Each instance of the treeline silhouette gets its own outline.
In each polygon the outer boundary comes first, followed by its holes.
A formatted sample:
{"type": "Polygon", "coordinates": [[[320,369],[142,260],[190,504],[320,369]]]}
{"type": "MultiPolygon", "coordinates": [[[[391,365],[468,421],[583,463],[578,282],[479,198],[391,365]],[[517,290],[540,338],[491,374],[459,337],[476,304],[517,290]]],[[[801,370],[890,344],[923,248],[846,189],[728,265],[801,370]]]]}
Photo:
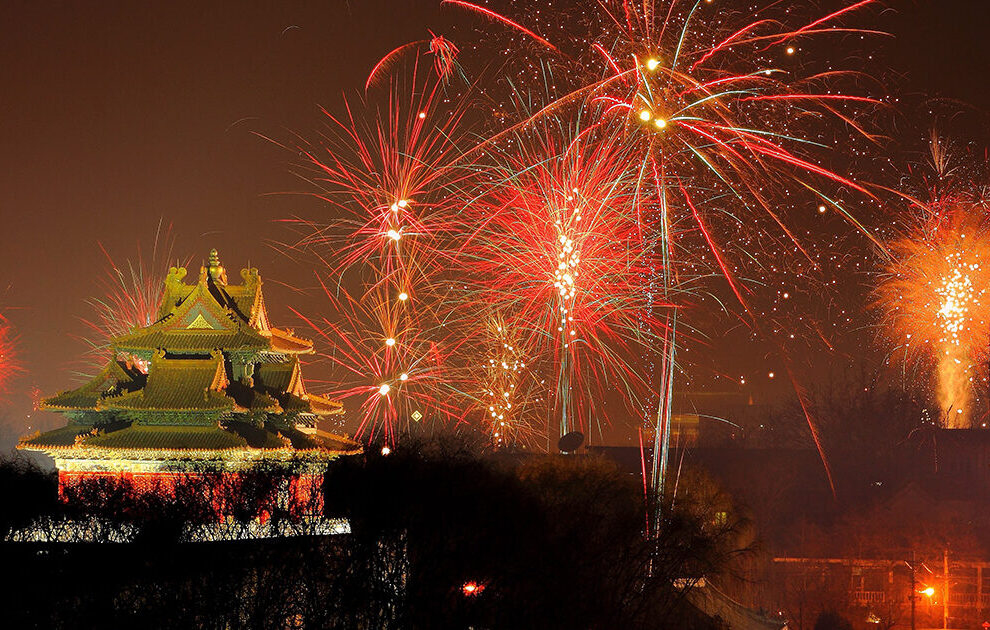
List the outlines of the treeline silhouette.
{"type": "Polygon", "coordinates": [[[366,455],[335,462],[323,478],[322,519],[285,501],[292,470],[259,470],[238,482],[239,499],[232,501],[222,477],[200,474],[159,493],[104,477],[80,484],[58,500],[56,475],[14,460],[0,464],[0,535],[7,576],[0,625],[6,628],[631,628],[712,628],[718,625],[687,604],[685,583],[729,570],[740,549],[741,520],[713,485],[684,478],[658,536],[644,536],[647,522],[642,481],[595,457],[485,455],[464,440],[405,441],[387,456],[370,447],[366,455]],[[321,528],[331,516],[349,519],[350,533],[328,535],[321,528]],[[72,527],[86,527],[88,542],[59,542],[72,527]],[[261,524],[268,528],[267,538],[245,539],[261,524]],[[216,516],[217,495],[227,496],[224,516],[216,516]]]}

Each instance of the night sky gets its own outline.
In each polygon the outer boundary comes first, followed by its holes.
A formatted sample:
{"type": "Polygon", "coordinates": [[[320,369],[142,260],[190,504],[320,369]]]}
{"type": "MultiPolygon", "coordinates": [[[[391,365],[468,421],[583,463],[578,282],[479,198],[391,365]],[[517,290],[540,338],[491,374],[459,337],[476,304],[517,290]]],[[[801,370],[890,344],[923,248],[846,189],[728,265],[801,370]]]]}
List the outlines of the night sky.
{"type": "MultiPolygon", "coordinates": [[[[0,9],[0,213],[0,306],[17,331],[24,372],[13,384],[0,441],[7,446],[20,433],[61,423],[56,416],[28,419],[32,386],[48,393],[73,386],[72,374],[85,347],[83,318],[93,315],[85,300],[96,293],[107,266],[100,244],[120,263],[152,247],[159,222],[172,225],[176,254],[196,269],[211,247],[216,247],[228,268],[237,270],[249,261],[267,278],[266,297],[275,324],[298,324],[286,306],[309,307],[306,298],[274,281],[301,287],[313,285],[311,270],[280,252],[276,243],[293,239],[293,233],[277,221],[294,215],[318,219],[325,208],[305,195],[278,194],[310,190],[289,172],[295,156],[256,134],[285,139],[293,132],[310,135],[322,124],[318,106],[338,104],[342,93],[355,93],[378,58],[399,44],[427,36],[428,27],[442,33],[452,20],[471,21],[461,13],[439,9],[437,0],[281,2],[58,3],[38,0],[4,3],[0,9]]],[[[898,92],[954,98],[985,111],[990,105],[990,82],[985,74],[990,61],[990,11],[982,0],[891,1],[872,26],[896,36],[878,43],[883,64],[876,72],[898,92]]]]}

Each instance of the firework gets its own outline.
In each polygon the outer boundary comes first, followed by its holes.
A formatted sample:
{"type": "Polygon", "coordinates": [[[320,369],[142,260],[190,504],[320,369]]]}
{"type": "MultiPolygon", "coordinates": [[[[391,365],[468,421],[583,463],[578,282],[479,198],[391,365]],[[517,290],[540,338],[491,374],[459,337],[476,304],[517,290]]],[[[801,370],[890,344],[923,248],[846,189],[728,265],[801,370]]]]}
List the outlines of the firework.
{"type": "MultiPolygon", "coordinates": [[[[303,175],[321,189],[320,197],[331,205],[334,216],[324,224],[302,224],[308,234],[294,247],[313,251],[326,263],[328,280],[322,284],[334,316],[309,321],[330,346],[324,357],[347,374],[345,386],[333,394],[346,400],[360,401],[358,436],[384,435],[391,444],[398,432],[420,423],[441,422],[464,415],[454,402],[460,377],[446,363],[461,342],[445,301],[450,288],[444,281],[452,264],[449,243],[455,240],[459,211],[452,191],[470,174],[453,166],[464,148],[459,143],[466,132],[463,104],[446,108],[444,87],[456,65],[457,47],[436,35],[429,42],[429,54],[433,55],[435,76],[422,72],[420,52],[408,58],[412,77],[395,77],[380,101],[345,105],[342,117],[325,112],[330,123],[321,143],[301,146],[308,172],[303,175]]],[[[370,78],[384,81],[393,62],[377,65],[370,78]]],[[[401,59],[394,50],[382,61],[401,59]]]]}
{"type": "Polygon", "coordinates": [[[105,274],[100,280],[102,297],[90,298],[88,302],[94,313],[93,317],[83,320],[90,332],[84,339],[90,350],[87,354],[87,371],[102,368],[105,363],[106,351],[111,339],[131,332],[133,328],[151,325],[159,318],[161,283],[171,258],[174,239],[170,227],[160,222],[150,256],[144,256],[140,249],[136,257],[118,264],[106,249],[101,246],[107,265],[105,274]]]}
{"type": "Polygon", "coordinates": [[[651,351],[656,322],[643,320],[647,298],[642,285],[653,250],[644,240],[637,214],[638,179],[628,167],[629,151],[618,137],[599,138],[595,129],[530,133],[508,151],[491,156],[493,165],[483,189],[466,210],[468,224],[475,227],[459,250],[467,292],[455,298],[492,307],[515,318],[514,328],[532,351],[532,365],[552,384],[547,393],[548,411],[556,418],[560,434],[593,426],[605,413],[605,401],[618,391],[629,409],[636,409],[648,385],[631,366],[633,359],[651,351]]]}
{"type": "Polygon", "coordinates": [[[366,89],[390,83],[387,104],[333,118],[327,146],[303,149],[313,180],[336,213],[327,225],[315,225],[303,245],[321,248],[337,293],[353,293],[356,306],[340,317],[355,334],[336,329],[330,337],[348,338],[348,362],[362,364],[364,405],[363,426],[400,421],[402,413],[374,409],[395,391],[379,345],[400,312],[402,332],[388,352],[414,347],[416,356],[438,356],[429,399],[470,410],[498,444],[507,439],[491,419],[526,428],[543,416],[561,433],[591,426],[612,414],[614,402],[651,426],[668,422],[677,346],[693,327],[691,303],[707,293],[726,309],[725,292],[742,307],[753,329],[763,328],[751,296],[767,280],[773,249],[806,252],[789,227],[786,210],[802,203],[839,212],[859,228],[834,191],[869,194],[864,186],[821,165],[826,142],[822,121],[829,117],[871,139],[861,126],[862,113],[881,104],[869,95],[846,93],[849,75],[836,71],[806,73],[793,60],[796,42],[851,33],[837,22],[874,3],[865,0],[791,26],[793,12],[772,1],[765,10],[745,13],[698,2],[603,2],[580,8],[580,19],[563,19],[556,34],[543,22],[529,23],[531,4],[515,5],[512,17],[464,0],[444,0],[443,6],[483,18],[487,28],[504,29],[510,41],[503,51],[486,49],[487,39],[463,50],[488,51],[497,80],[477,79],[478,93],[450,91],[449,76],[467,62],[453,43],[438,36],[397,47],[371,70],[366,89]],[[474,137],[463,132],[465,114],[475,97],[493,115],[474,137]],[[540,384],[538,394],[514,398],[519,378],[540,384]],[[433,54],[434,72],[424,83],[419,55],[433,54]],[[395,72],[402,62],[410,62],[411,82],[395,72]],[[412,309],[389,296],[411,296],[412,309]],[[491,398],[513,398],[512,410],[491,398]]]}
{"type": "Polygon", "coordinates": [[[899,203],[907,206],[908,228],[890,244],[888,265],[875,293],[875,305],[884,315],[885,332],[896,348],[894,355],[904,366],[918,366],[934,375],[933,388],[943,424],[950,428],[974,427],[975,383],[986,376],[983,369],[990,341],[990,295],[986,292],[990,277],[990,224],[987,220],[987,161],[967,153],[965,145],[958,145],[941,136],[934,126],[928,139],[927,159],[911,169],[898,191],[899,203]]]}
{"type": "Polygon", "coordinates": [[[480,423],[496,447],[524,447],[541,446],[544,417],[538,412],[542,407],[541,397],[545,389],[545,381],[538,382],[531,365],[535,352],[524,335],[504,318],[496,315],[489,318],[485,326],[485,338],[488,344],[482,360],[469,381],[480,386],[476,396],[477,404],[480,408],[480,423]]]}
{"type": "Polygon", "coordinates": [[[7,393],[10,381],[14,376],[22,370],[18,357],[17,344],[17,338],[13,328],[7,318],[0,314],[0,396],[7,393]]]}
{"type": "MultiPolygon", "coordinates": [[[[639,181],[634,206],[644,249],[657,251],[641,274],[641,290],[651,298],[634,309],[655,324],[649,333],[654,337],[676,329],[678,318],[690,328],[690,310],[664,307],[690,296],[707,291],[724,308],[718,284],[705,287],[698,278],[720,278],[745,312],[750,326],[761,333],[766,325],[753,305],[751,287],[763,286],[776,265],[761,266],[753,244],[774,239],[777,252],[795,250],[811,258],[790,228],[784,210],[795,205],[795,191],[808,193],[808,203],[836,211],[865,233],[830,188],[870,195],[863,185],[821,166],[823,119],[834,118],[872,140],[860,124],[864,108],[879,106],[880,100],[844,91],[840,82],[846,73],[830,71],[801,75],[799,66],[785,59],[793,56],[795,39],[852,32],[837,25],[836,21],[873,3],[868,0],[854,3],[789,29],[792,15],[773,2],[764,10],[745,13],[697,2],[599,2],[596,10],[583,6],[578,24],[589,26],[583,33],[564,29],[569,49],[587,49],[571,70],[568,57],[554,53],[566,47],[503,15],[499,21],[539,44],[548,57],[530,76],[546,76],[554,68],[554,96],[515,126],[494,135],[487,144],[497,145],[548,119],[582,119],[584,127],[598,126],[634,149],[627,166],[639,181]]],[[[663,354],[639,375],[652,383],[656,393],[640,413],[644,423],[657,427],[655,451],[661,463],[665,456],[671,397],[678,340],[672,335],[659,345],[663,354]]],[[[495,19],[490,10],[459,1],[447,2],[495,19]]],[[[654,487],[663,487],[664,464],[655,467],[654,487]]],[[[825,457],[809,414],[805,414],[824,463],[825,457]]],[[[622,363],[623,357],[612,355],[613,366],[622,363]]],[[[563,412],[561,430],[569,425],[563,412]]]]}
{"type": "Polygon", "coordinates": [[[433,56],[433,64],[436,77],[441,83],[445,83],[451,78],[458,67],[457,58],[460,51],[455,44],[441,35],[437,35],[430,30],[431,39],[421,40],[404,44],[386,54],[373,68],[368,77],[365,84],[366,90],[376,86],[388,76],[390,71],[399,65],[404,56],[418,53],[425,49],[433,56]]]}
{"type": "Polygon", "coordinates": [[[426,334],[420,329],[415,313],[405,310],[406,301],[382,291],[362,295],[359,299],[345,293],[340,295],[323,285],[333,316],[316,321],[296,312],[323,340],[325,349],[319,355],[334,367],[332,387],[328,394],[332,398],[357,402],[359,419],[356,434],[369,439],[384,438],[387,443],[393,444],[399,432],[418,424],[442,423],[463,419],[465,411],[453,389],[460,381],[449,372],[450,355],[458,350],[456,342],[426,334]]]}
{"type": "Polygon", "coordinates": [[[937,400],[949,428],[970,428],[974,380],[977,376],[977,365],[986,358],[990,336],[990,296],[987,292],[990,285],[990,232],[983,209],[963,205],[954,207],[950,217],[892,244],[888,277],[880,288],[879,297],[893,336],[908,358],[933,363],[935,367],[937,400]]]}

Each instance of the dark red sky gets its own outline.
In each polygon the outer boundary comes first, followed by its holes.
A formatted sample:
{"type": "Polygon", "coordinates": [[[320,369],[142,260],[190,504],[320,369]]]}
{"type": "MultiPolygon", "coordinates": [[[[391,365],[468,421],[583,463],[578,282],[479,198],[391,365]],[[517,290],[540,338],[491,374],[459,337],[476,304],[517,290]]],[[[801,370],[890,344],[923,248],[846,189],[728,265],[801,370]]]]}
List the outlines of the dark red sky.
{"type": "MultiPolygon", "coordinates": [[[[96,292],[106,264],[98,242],[122,261],[151,245],[161,217],[173,224],[178,254],[197,263],[215,246],[229,268],[238,268],[249,260],[268,278],[303,286],[310,282],[307,270],[276,251],[270,242],[291,238],[289,231],[272,221],[294,215],[318,217],[323,208],[305,197],[267,194],[307,189],[287,172],[292,156],[252,134],[252,130],[285,138],[289,129],[311,135],[320,123],[317,105],[339,103],[341,93],[357,89],[378,57],[398,44],[425,36],[427,27],[443,33],[450,15],[439,13],[437,0],[325,0],[321,2],[57,2],[7,1],[0,6],[0,285],[0,304],[18,331],[25,373],[14,384],[0,445],[39,419],[28,419],[28,389],[35,385],[46,393],[71,386],[72,363],[86,347],[75,337],[86,333],[80,318],[92,315],[84,300],[96,292]]],[[[990,101],[986,71],[990,63],[990,13],[984,0],[891,0],[877,27],[897,35],[883,55],[896,72],[907,76],[903,89],[957,98],[985,110],[990,101]]],[[[293,323],[284,304],[298,298],[269,281],[269,302],[275,322],[293,323]]],[[[58,421],[54,417],[41,420],[47,427],[58,421]]]]}

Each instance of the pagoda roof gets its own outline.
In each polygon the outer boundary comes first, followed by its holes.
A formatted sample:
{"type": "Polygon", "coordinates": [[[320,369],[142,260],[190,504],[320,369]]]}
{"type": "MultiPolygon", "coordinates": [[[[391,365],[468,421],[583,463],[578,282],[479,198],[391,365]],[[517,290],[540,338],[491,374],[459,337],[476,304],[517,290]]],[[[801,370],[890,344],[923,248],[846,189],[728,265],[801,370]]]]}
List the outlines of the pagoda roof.
{"type": "Polygon", "coordinates": [[[277,434],[264,428],[251,424],[239,422],[232,422],[226,424],[226,430],[235,434],[253,448],[285,448],[286,442],[277,434]]]}
{"type": "Polygon", "coordinates": [[[312,353],[314,342],[296,336],[292,330],[275,328],[270,325],[263,295],[261,278],[256,268],[246,268],[241,271],[242,285],[228,285],[225,269],[220,265],[218,254],[212,250],[208,266],[202,267],[196,284],[185,284],[187,270],[182,267],[171,267],[166,278],[156,320],[149,326],[135,328],[129,333],[113,339],[110,345],[119,352],[145,353],[163,348],[172,353],[203,353],[219,348],[227,351],[268,352],[283,354],[312,353]]]}
{"type": "Polygon", "coordinates": [[[19,449],[41,451],[58,458],[104,459],[121,459],[242,458],[263,457],[267,454],[276,454],[282,459],[296,455],[306,458],[323,459],[343,454],[355,454],[361,452],[361,446],[352,439],[319,431],[312,436],[293,429],[272,430],[240,422],[232,422],[222,426],[147,426],[136,424],[118,430],[104,432],[78,425],[69,425],[44,433],[39,433],[23,438],[18,445],[19,449]]]}
{"type": "Polygon", "coordinates": [[[254,377],[256,388],[272,393],[286,392],[300,396],[305,394],[300,372],[299,359],[294,357],[286,361],[270,364],[261,364],[256,367],[254,377]]]}
{"type": "Polygon", "coordinates": [[[172,358],[163,351],[158,351],[152,356],[147,375],[124,361],[112,361],[93,379],[78,389],[60,393],[41,402],[41,408],[54,411],[136,411],[174,413],[190,412],[197,413],[254,412],[275,413],[308,413],[324,416],[343,413],[342,403],[306,391],[298,358],[293,356],[282,362],[261,364],[256,367],[253,382],[230,381],[223,353],[214,350],[208,358],[181,356],[172,358]]]}
{"type": "Polygon", "coordinates": [[[284,411],[277,398],[264,392],[248,386],[243,383],[236,381],[232,381],[228,386],[226,390],[226,395],[234,400],[237,406],[238,410],[243,410],[255,412],[260,412],[281,413],[284,411]]]}
{"type": "Polygon", "coordinates": [[[186,269],[173,267],[166,278],[156,322],[111,340],[114,356],[137,355],[142,361],[111,360],[95,377],[77,389],[64,391],[42,401],[41,408],[68,414],[73,419],[67,426],[23,438],[17,448],[44,452],[58,459],[143,460],[198,459],[249,462],[269,457],[287,461],[297,456],[319,463],[343,454],[359,453],[362,446],[345,436],[296,429],[296,421],[312,426],[313,416],[343,413],[342,403],[306,392],[298,354],[312,352],[312,342],[295,336],[292,330],[273,328],[268,320],[257,269],[242,270],[243,284],[230,286],[214,249],[196,284],[185,284],[186,269]]]}
{"type": "Polygon", "coordinates": [[[284,411],[307,411],[319,415],[331,415],[343,413],[342,403],[307,392],[302,378],[299,357],[291,357],[284,362],[258,365],[254,376],[255,388],[277,399],[284,411]]]}
{"type": "Polygon", "coordinates": [[[224,411],[233,409],[235,402],[224,393],[228,383],[222,352],[214,351],[208,359],[166,358],[164,351],[158,351],[152,358],[146,385],[141,389],[102,399],[97,409],[106,409],[164,411],[224,411]]]}
{"type": "Polygon", "coordinates": [[[271,337],[270,338],[273,350],[288,354],[301,354],[313,352],[313,341],[296,336],[294,332],[290,329],[270,328],[271,337]]]}
{"type": "Polygon", "coordinates": [[[39,431],[34,434],[25,437],[20,440],[19,446],[24,445],[28,447],[32,450],[41,450],[47,447],[68,447],[73,446],[76,442],[78,437],[92,431],[93,427],[84,425],[74,424],[71,424],[49,431],[42,433],[39,431]]]}
{"type": "Polygon", "coordinates": [[[111,360],[98,374],[85,384],[77,389],[64,391],[41,401],[40,405],[41,409],[61,411],[80,410],[95,410],[102,399],[108,396],[116,395],[134,390],[144,386],[147,376],[132,364],[124,361],[111,360]]]}
{"type": "Polygon", "coordinates": [[[247,446],[247,441],[233,433],[223,430],[216,426],[203,427],[199,426],[149,426],[133,425],[127,428],[86,438],[81,442],[89,447],[124,449],[221,450],[247,446]]]}

